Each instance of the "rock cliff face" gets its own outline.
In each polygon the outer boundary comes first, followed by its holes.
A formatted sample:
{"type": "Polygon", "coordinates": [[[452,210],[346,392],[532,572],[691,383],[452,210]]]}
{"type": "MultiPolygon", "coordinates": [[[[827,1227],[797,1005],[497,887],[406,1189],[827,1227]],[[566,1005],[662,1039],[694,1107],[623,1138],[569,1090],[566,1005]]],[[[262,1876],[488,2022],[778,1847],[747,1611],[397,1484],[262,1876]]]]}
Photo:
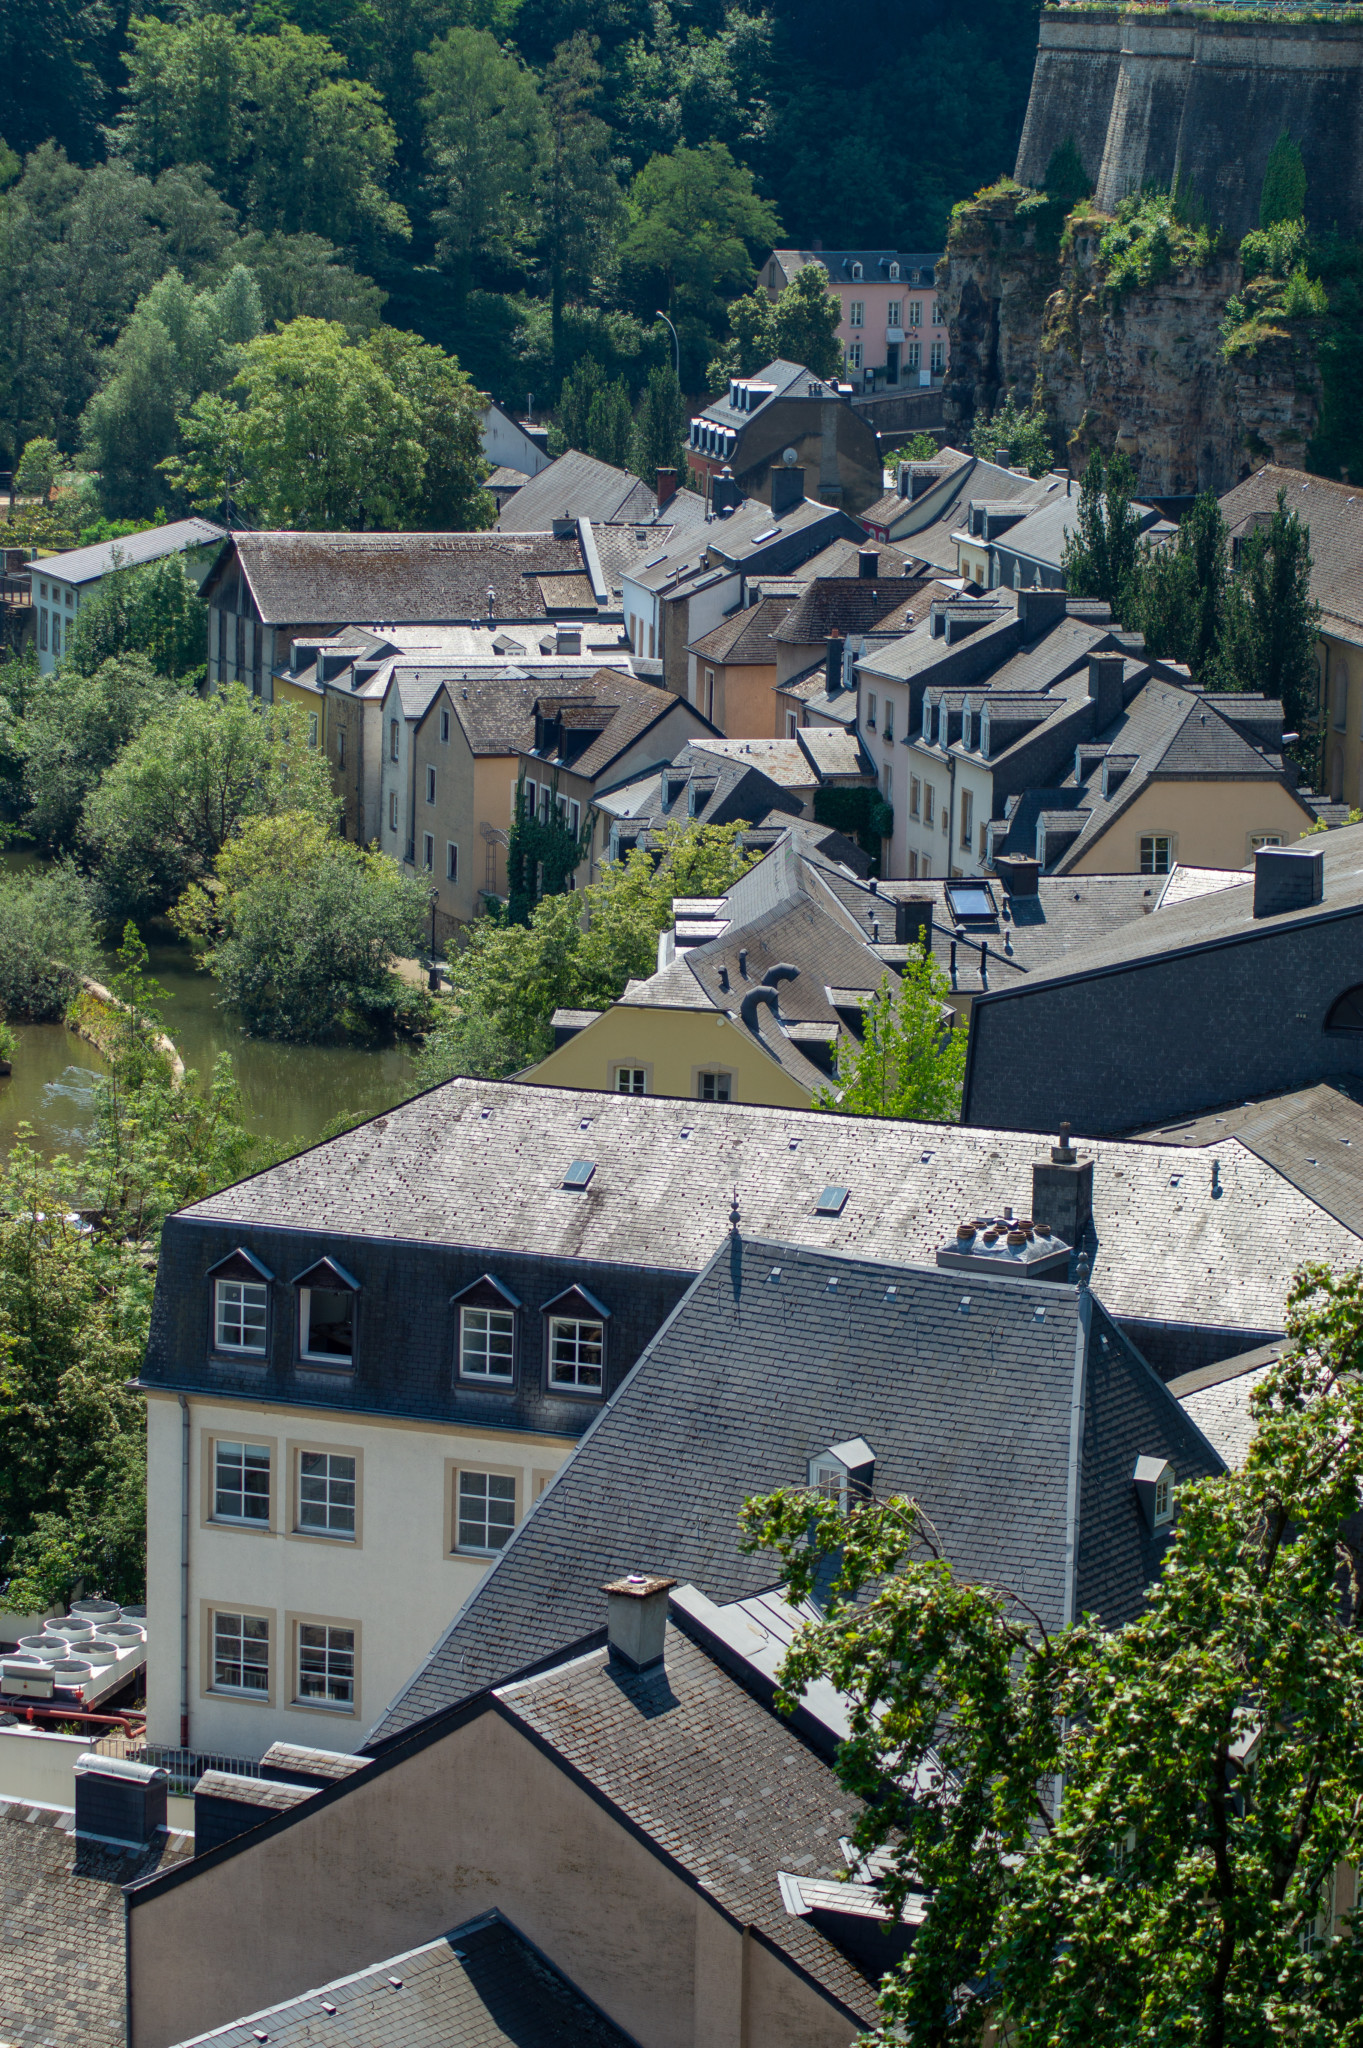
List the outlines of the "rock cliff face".
{"type": "Polygon", "coordinates": [[[1157,498],[1226,490],[1268,460],[1299,468],[1319,414],[1321,379],[1310,340],[1286,330],[1270,334],[1253,353],[1224,360],[1220,331],[1228,302],[1244,282],[1239,259],[1222,255],[1169,272],[1158,283],[1115,293],[1106,283],[1099,249],[1106,218],[1089,211],[1073,216],[1061,245],[1054,208],[1018,186],[1001,187],[957,213],[939,279],[950,323],[951,369],[944,396],[949,437],[966,440],[977,412],[991,413],[1005,396],[1025,407],[1038,399],[1046,410],[1057,455],[1077,471],[1093,445],[1130,454],[1143,492],[1157,498]]]}

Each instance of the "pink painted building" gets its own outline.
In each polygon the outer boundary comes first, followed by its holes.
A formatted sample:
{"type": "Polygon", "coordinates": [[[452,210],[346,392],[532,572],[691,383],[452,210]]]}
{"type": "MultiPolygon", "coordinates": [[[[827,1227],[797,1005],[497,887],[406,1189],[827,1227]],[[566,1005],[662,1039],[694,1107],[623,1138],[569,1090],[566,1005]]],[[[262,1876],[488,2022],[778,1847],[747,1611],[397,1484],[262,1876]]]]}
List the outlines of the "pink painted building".
{"type": "Polygon", "coordinates": [[[772,249],[759,271],[760,280],[773,301],[807,264],[820,264],[843,307],[839,335],[843,346],[845,379],[858,390],[937,387],[942,383],[948,363],[948,338],[944,314],[934,283],[938,255],[890,250],[826,250],[817,242],[809,249],[772,249]]]}

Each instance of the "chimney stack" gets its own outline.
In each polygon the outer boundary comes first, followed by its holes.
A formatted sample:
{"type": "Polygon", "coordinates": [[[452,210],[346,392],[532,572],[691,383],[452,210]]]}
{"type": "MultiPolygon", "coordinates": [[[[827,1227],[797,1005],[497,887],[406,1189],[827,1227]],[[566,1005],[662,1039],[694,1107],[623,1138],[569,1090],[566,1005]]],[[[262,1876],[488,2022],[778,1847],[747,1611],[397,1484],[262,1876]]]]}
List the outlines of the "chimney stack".
{"type": "Polygon", "coordinates": [[[1011,897],[1038,894],[1040,864],[1034,857],[1015,855],[999,855],[995,862],[995,868],[1007,894],[1011,897]]]}
{"type": "Polygon", "coordinates": [[[1088,661],[1088,694],[1094,705],[1094,733],[1101,733],[1119,717],[1124,707],[1123,696],[1124,657],[1118,653],[1089,654],[1088,661]]]}
{"type": "Polygon", "coordinates": [[[602,1586],[608,1600],[608,1638],[610,1659],[636,1671],[644,1671],[662,1664],[665,1646],[668,1594],[677,1582],[672,1578],[632,1573],[602,1586]]]}
{"type": "Polygon", "coordinates": [[[805,471],[800,465],[782,462],[773,465],[769,473],[771,510],[774,519],[780,519],[803,504],[805,495],[805,471]]]}
{"type": "Polygon", "coordinates": [[[837,693],[842,688],[842,676],[844,647],[845,643],[842,636],[834,635],[828,639],[826,659],[826,687],[829,697],[837,693]]]}
{"type": "Polygon", "coordinates": [[[727,516],[743,504],[743,492],[727,464],[722,473],[711,480],[710,493],[711,509],[716,516],[722,518],[727,516]]]}
{"type": "Polygon", "coordinates": [[[858,553],[858,578],[864,581],[878,578],[880,554],[878,549],[870,548],[861,548],[858,553]]]}
{"type": "Polygon", "coordinates": [[[93,1839],[138,1848],[147,1847],[167,1824],[168,1773],[163,1769],[89,1751],[77,1757],[74,1764],[76,1825],[77,1838],[93,1839]]]}
{"type": "Polygon", "coordinates": [[[931,944],[934,902],[931,896],[895,901],[896,943],[919,947],[931,944]]]}
{"type": "Polygon", "coordinates": [[[1264,846],[1255,851],[1253,917],[1257,919],[1311,907],[1323,901],[1323,857],[1320,849],[1293,848],[1264,846]]]}
{"type": "Polygon", "coordinates": [[[1081,1161],[1070,1141],[1070,1126],[1066,1122],[1060,1126],[1059,1143],[1052,1147],[1049,1160],[1037,1160],[1033,1166],[1032,1216],[1036,1224],[1073,1247],[1079,1244],[1092,1216],[1093,1161],[1091,1157],[1081,1161]]]}
{"type": "Polygon", "coordinates": [[[1035,587],[1017,592],[1017,615],[1023,641],[1029,643],[1066,618],[1067,600],[1065,591],[1035,587]]]}
{"type": "Polygon", "coordinates": [[[675,495],[678,487],[678,475],[675,467],[658,467],[655,472],[656,483],[655,490],[657,508],[660,513],[675,495]]]}

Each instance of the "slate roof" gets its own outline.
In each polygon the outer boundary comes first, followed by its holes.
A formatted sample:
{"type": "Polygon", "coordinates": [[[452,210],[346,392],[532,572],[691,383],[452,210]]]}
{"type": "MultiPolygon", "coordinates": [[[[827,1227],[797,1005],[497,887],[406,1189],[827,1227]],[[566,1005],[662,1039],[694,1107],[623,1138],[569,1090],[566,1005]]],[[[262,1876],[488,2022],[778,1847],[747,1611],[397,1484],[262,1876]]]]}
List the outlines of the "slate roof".
{"type": "MultiPolygon", "coordinates": [[[[1080,498],[1076,490],[1072,495],[1059,492],[1050,495],[1023,519],[1000,534],[994,544],[1004,551],[1059,573],[1066,538],[1078,522],[1080,498]]],[[[1161,526],[1168,532],[1174,531],[1153,506],[1133,503],[1142,534],[1150,535],[1161,526]]],[[[983,497],[985,493],[972,490],[971,498],[983,497]]]]}
{"type": "MultiPolygon", "coordinates": [[[[599,1625],[599,1585],[625,1570],[658,1571],[690,1582],[720,1605],[772,1585],[774,1559],[740,1553],[736,1518],[744,1498],[779,1486],[806,1484],[808,1458],[847,1438],[863,1437],[875,1453],[875,1493],[920,1499],[961,1577],[1008,1587],[1053,1627],[1098,1595],[1112,1624],[1134,1611],[1154,1567],[1130,1484],[1135,1454],[1165,1454],[1183,1479],[1219,1470],[1217,1457],[1093,1298],[1067,1286],[811,1252],[780,1238],[727,1237],[412,1681],[371,1731],[369,1748],[456,1704],[518,1662],[523,1670],[599,1625]],[[1079,1512],[1075,1529],[1067,1521],[1072,1475],[1079,1512]],[[1083,1405],[1083,1430],[1072,1433],[1077,1398],[1083,1405]]],[[[665,1800],[666,1773],[651,1796],[665,1800]]]]}
{"type": "MultiPolygon", "coordinates": [[[[850,1833],[861,1806],[840,1787],[833,1770],[677,1627],[668,1624],[663,1667],[637,1674],[613,1663],[597,1650],[521,1683],[497,1688],[503,1706],[691,1875],[741,1925],[754,1927],[864,2024],[876,2018],[875,1997],[865,1977],[809,1922],[785,1912],[776,1873],[797,1867],[804,1876],[836,1879],[843,1867],[839,1837],[850,1833]]],[[[595,1579],[586,1588],[594,1619],[599,1617],[601,1596],[595,1579]]]]}
{"type": "Polygon", "coordinates": [[[818,645],[833,636],[887,630],[892,616],[897,624],[905,608],[922,613],[924,591],[932,579],[928,577],[865,578],[850,576],[817,578],[809,584],[802,598],[789,612],[772,637],[785,644],[818,645]]]}
{"type": "Polygon", "coordinates": [[[838,578],[859,576],[859,557],[863,549],[874,549],[879,555],[878,575],[881,579],[918,573],[920,565],[918,559],[910,549],[891,542],[870,540],[863,535],[860,540],[837,538],[800,567],[796,574],[801,583],[821,577],[838,578]]]}
{"type": "Polygon", "coordinates": [[[1169,1389],[1231,1470],[1241,1469],[1246,1461],[1256,1425],[1249,1399],[1287,1347],[1284,1342],[1266,1346],[1170,1382],[1169,1389]]]}
{"type": "Polygon", "coordinates": [[[537,576],[581,574],[584,564],[577,533],[558,539],[550,533],[327,533],[282,531],[234,534],[231,539],[263,622],[267,624],[324,623],[415,624],[488,618],[488,588],[494,590],[492,617],[515,621],[545,618],[536,580],[537,576]]]}
{"type": "Polygon", "coordinates": [[[75,1840],[73,1814],[17,1801],[0,1800],[0,1897],[3,1901],[3,1938],[0,1942],[0,2038],[8,2048],[124,2048],[126,2019],[125,1914],[122,1885],[187,1860],[192,1851],[188,1837],[178,1833],[140,1853],[75,1840]]]}
{"type": "Polygon", "coordinates": [[[899,283],[910,289],[932,289],[935,279],[935,264],[942,259],[940,253],[903,253],[896,249],[816,249],[774,248],[771,253],[781,264],[789,280],[810,263],[819,265],[841,282],[899,283]],[[865,275],[862,280],[854,280],[850,274],[853,261],[861,261],[865,275]],[[897,260],[902,268],[899,279],[890,279],[889,264],[897,260]]]}
{"type": "Polygon", "coordinates": [[[740,566],[771,554],[783,564],[798,564],[807,557],[791,542],[809,534],[811,529],[825,527],[828,539],[852,536],[860,532],[848,514],[807,497],[798,505],[774,519],[769,506],[759,500],[749,500],[727,517],[714,520],[704,531],[704,544],[712,555],[728,565],[740,566]]]}
{"type": "Polygon", "coordinates": [[[700,751],[719,760],[755,766],[776,785],[791,790],[810,790],[821,780],[818,772],[796,738],[744,739],[699,739],[693,743],[693,753],[700,751]]]}
{"type": "Polygon", "coordinates": [[[632,574],[643,561],[651,558],[703,522],[704,512],[703,500],[691,505],[694,493],[677,493],[670,507],[668,519],[643,527],[632,523],[593,523],[592,536],[604,581],[615,600],[621,597],[624,576],[632,574]],[[673,507],[677,507],[677,517],[671,517],[673,507]]]}
{"type": "Polygon", "coordinates": [[[671,692],[615,670],[603,669],[557,692],[540,690],[539,698],[593,698],[593,718],[609,713],[588,746],[568,758],[536,753],[532,742],[525,750],[532,760],[570,766],[575,774],[590,778],[606,773],[619,756],[680,705],[688,709],[699,727],[712,730],[701,713],[671,692]]]}
{"type": "Polygon", "coordinates": [[[791,600],[782,597],[764,599],[734,612],[690,646],[689,651],[706,660],[731,665],[774,665],[776,658],[773,642],[775,630],[791,609],[791,600]]]}
{"type": "Polygon", "coordinates": [[[256,2048],[266,2038],[275,2048],[452,2048],[592,2048],[632,2048],[627,2037],[576,1992],[569,1982],[501,1915],[493,1912],[436,1940],[177,2045],[183,2048],[256,2048]]]}
{"type": "Polygon", "coordinates": [[[1257,515],[1264,519],[1273,515],[1279,490],[1286,490],[1288,512],[1295,512],[1310,531],[1311,593],[1323,609],[1322,630],[1336,634],[1355,645],[1363,645],[1363,496],[1358,487],[1270,464],[1225,494],[1219,502],[1233,539],[1253,530],[1257,515]]]}
{"type": "MultiPolygon", "coordinates": [[[[443,1244],[679,1272],[699,1270],[723,1236],[737,1182],[749,1230],[873,1258],[932,1259],[946,1231],[967,1215],[1031,1205],[1031,1167],[1055,1135],[874,1119],[460,1079],[426,1092],[373,1121],[185,1208],[185,1218],[412,1243],[443,1244]],[[598,1170],[581,1196],[562,1189],[567,1162],[594,1157],[598,1170]],[[839,1218],[815,1216],[818,1191],[832,1183],[853,1191],[839,1218]]],[[[1187,1149],[1109,1140],[1081,1140],[1081,1156],[1094,1158],[1093,1284],[1112,1313],[1133,1326],[1172,1324],[1212,1331],[1223,1356],[1281,1332],[1284,1300],[1303,1245],[1339,1271],[1363,1262],[1361,1241],[1232,1137],[1212,1147],[1187,1149]],[[1210,1198],[1213,1160],[1223,1192],[1210,1198]]]]}
{"type": "Polygon", "coordinates": [[[1064,479],[1049,477],[1033,479],[972,456],[957,469],[943,498],[929,493],[935,508],[930,522],[901,533],[897,544],[912,550],[930,563],[956,572],[958,556],[954,535],[965,526],[971,499],[1041,504],[1057,490],[1064,490],[1064,479]]]}
{"type": "Polygon", "coordinates": [[[76,586],[96,581],[118,566],[137,566],[194,548],[221,542],[227,538],[224,528],[197,517],[150,528],[121,538],[47,556],[33,564],[34,571],[76,586]]]}
{"type": "Polygon", "coordinates": [[[527,481],[503,509],[496,524],[501,532],[528,532],[549,530],[555,519],[584,518],[594,521],[649,521],[657,515],[656,492],[638,478],[572,448],[527,481]]]}
{"type": "Polygon", "coordinates": [[[1322,1085],[1180,1121],[1139,1134],[1152,1142],[1169,1142],[1185,1147],[1214,1144],[1232,1135],[1347,1228],[1363,1235],[1363,1108],[1339,1083],[1322,1085]]]}
{"type": "MultiPolygon", "coordinates": [[[[764,405],[786,396],[801,397],[807,395],[808,382],[821,383],[825,392],[829,390],[831,380],[817,378],[804,366],[781,359],[776,359],[740,381],[746,384],[772,385],[772,396],[765,400],[764,405]]],[[[761,406],[745,411],[730,405],[727,385],[725,391],[697,416],[741,432],[762,410],[761,406]]]]}

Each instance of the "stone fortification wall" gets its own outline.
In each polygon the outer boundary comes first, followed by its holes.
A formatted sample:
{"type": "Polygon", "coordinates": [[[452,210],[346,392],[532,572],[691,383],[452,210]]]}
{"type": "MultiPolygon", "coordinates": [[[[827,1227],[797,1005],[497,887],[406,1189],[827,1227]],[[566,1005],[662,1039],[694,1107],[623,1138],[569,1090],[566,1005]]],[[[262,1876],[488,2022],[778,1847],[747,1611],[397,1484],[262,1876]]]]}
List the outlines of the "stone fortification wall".
{"type": "Polygon", "coordinates": [[[1194,10],[1174,6],[1162,14],[1048,12],[1042,15],[1035,71],[1016,172],[1019,182],[1040,187],[1053,151],[1072,137],[1096,187],[1095,202],[1106,212],[1150,181],[1166,187],[1183,178],[1205,202],[1209,220],[1238,238],[1258,224],[1259,202],[1269,150],[1283,129],[1300,145],[1307,173],[1307,215],[1311,226],[1354,232],[1363,224],[1363,25],[1294,18],[1275,22],[1201,19],[1194,10]]]}

